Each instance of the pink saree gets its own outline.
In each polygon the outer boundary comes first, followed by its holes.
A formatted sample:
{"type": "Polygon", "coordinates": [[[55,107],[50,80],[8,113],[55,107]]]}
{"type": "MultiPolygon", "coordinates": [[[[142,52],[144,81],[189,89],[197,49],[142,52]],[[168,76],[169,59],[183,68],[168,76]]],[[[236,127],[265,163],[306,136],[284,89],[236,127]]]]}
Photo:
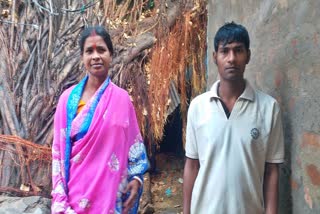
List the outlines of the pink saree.
{"type": "Polygon", "coordinates": [[[71,124],[70,131],[67,131],[67,105],[73,101],[68,98],[75,88],[74,86],[66,90],[60,97],[55,116],[54,123],[54,139],[52,149],[52,177],[53,181],[52,200],[52,213],[121,213],[121,195],[127,184],[133,176],[141,176],[148,169],[148,164],[143,143],[138,126],[134,109],[127,92],[110,82],[102,93],[95,107],[90,126],[84,135],[79,139],[74,140],[85,121],[90,108],[96,100],[94,99],[98,92],[94,96],[83,108],[78,115],[76,115],[71,124]],[[68,171],[65,167],[66,159],[66,138],[72,139],[68,171]],[[134,168],[129,169],[132,161],[134,168]],[[68,182],[66,182],[66,174],[68,174],[67,178],[68,182]]]}

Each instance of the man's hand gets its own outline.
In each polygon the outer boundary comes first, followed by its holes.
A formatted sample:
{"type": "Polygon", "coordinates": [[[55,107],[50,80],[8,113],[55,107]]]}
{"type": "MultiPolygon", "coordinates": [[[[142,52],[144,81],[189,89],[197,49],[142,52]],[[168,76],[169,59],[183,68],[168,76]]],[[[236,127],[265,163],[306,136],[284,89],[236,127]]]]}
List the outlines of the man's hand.
{"type": "Polygon", "coordinates": [[[200,164],[198,159],[194,159],[186,158],[186,161],[184,169],[183,186],[183,213],[186,214],[190,214],[190,209],[193,186],[199,171],[200,164]]]}
{"type": "Polygon", "coordinates": [[[130,192],[130,194],[127,200],[124,202],[123,207],[123,214],[127,214],[129,211],[133,206],[138,196],[139,186],[140,188],[140,182],[138,180],[134,179],[128,183],[125,193],[130,192]]]}

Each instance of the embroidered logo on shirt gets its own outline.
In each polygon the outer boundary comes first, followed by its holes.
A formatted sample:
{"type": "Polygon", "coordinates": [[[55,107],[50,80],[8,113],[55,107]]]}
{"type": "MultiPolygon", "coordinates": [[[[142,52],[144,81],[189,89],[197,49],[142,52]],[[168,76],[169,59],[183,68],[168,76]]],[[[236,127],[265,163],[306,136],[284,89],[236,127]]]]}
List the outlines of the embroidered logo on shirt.
{"type": "Polygon", "coordinates": [[[259,130],[257,128],[253,128],[251,131],[251,137],[254,139],[258,139],[258,138],[260,134],[259,130]]]}

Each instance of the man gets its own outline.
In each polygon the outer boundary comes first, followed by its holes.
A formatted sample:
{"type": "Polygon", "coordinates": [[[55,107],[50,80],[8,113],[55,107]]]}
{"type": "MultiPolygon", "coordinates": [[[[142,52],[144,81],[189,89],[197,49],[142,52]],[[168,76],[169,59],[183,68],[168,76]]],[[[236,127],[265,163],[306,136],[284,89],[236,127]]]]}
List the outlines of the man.
{"type": "Polygon", "coordinates": [[[247,30],[242,26],[233,22],[226,24],[219,29],[215,36],[214,43],[215,51],[213,56],[219,72],[220,80],[214,83],[210,91],[198,96],[191,102],[188,113],[186,148],[186,160],[184,172],[184,180],[183,191],[184,199],[183,214],[204,214],[277,214],[278,188],[278,165],[284,161],[284,146],[280,109],[275,99],[270,96],[252,88],[244,76],[245,69],[250,60],[250,42],[247,30]]]}

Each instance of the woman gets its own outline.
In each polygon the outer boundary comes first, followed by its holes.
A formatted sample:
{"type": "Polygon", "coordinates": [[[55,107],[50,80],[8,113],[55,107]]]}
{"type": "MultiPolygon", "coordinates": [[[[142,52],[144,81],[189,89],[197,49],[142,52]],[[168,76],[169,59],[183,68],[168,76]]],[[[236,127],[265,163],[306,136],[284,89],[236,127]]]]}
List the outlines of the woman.
{"type": "Polygon", "coordinates": [[[86,77],[77,84],[66,90],[60,97],[54,120],[54,138],[52,151],[53,161],[52,177],[53,181],[52,200],[52,213],[90,213],[94,214],[113,213],[137,213],[139,199],[142,193],[143,175],[149,167],[145,149],[138,126],[134,109],[127,92],[113,84],[108,76],[108,67],[112,60],[113,48],[110,36],[102,26],[85,28],[80,39],[80,47],[82,59],[87,72],[86,77]]]}

